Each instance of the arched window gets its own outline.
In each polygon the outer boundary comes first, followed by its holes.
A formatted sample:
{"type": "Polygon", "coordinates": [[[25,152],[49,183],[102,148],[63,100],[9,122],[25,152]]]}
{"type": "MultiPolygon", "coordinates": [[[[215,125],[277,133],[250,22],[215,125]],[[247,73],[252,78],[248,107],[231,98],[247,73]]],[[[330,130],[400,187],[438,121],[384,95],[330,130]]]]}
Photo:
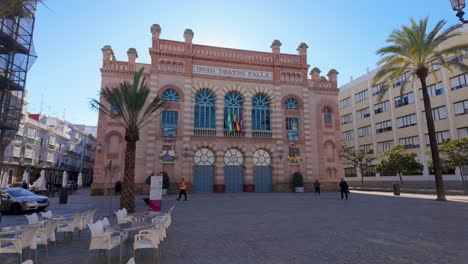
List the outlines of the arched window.
{"type": "Polygon", "coordinates": [[[225,97],[224,119],[225,129],[229,131],[239,132],[243,131],[242,124],[243,115],[242,111],[243,101],[240,95],[236,93],[228,93],[225,97]]]}
{"type": "Polygon", "coordinates": [[[173,89],[168,89],[163,92],[162,97],[163,101],[174,102],[178,102],[180,98],[179,94],[173,89]]]}
{"type": "Polygon", "coordinates": [[[267,130],[267,131],[271,130],[270,117],[270,111],[269,107],[270,105],[269,101],[267,97],[263,95],[257,95],[253,97],[252,101],[253,105],[252,112],[252,129],[255,130],[267,130]]]}
{"type": "Polygon", "coordinates": [[[292,98],[289,98],[285,101],[284,106],[287,109],[299,109],[299,105],[296,99],[292,98]]]}
{"type": "Polygon", "coordinates": [[[331,112],[330,108],[326,107],[324,110],[324,123],[328,125],[331,125],[332,123],[332,119],[331,112]]]}
{"type": "Polygon", "coordinates": [[[195,105],[194,128],[208,128],[212,129],[216,128],[215,104],[215,96],[210,91],[206,90],[202,90],[196,94],[195,99],[195,105]]]}

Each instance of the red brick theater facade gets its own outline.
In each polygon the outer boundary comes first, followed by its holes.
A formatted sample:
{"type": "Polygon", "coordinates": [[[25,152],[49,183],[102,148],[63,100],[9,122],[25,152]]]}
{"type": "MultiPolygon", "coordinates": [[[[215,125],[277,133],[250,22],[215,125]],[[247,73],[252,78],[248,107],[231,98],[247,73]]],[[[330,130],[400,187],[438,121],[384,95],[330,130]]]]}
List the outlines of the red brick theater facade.
{"type": "MultiPolygon", "coordinates": [[[[170,191],[175,191],[183,176],[189,184],[189,192],[255,192],[292,191],[292,174],[297,171],[303,174],[306,192],[311,190],[313,181],[319,178],[324,188],[335,188],[340,178],[344,177],[342,164],[339,156],[340,142],[337,78],[336,70],[329,70],[327,77],[321,77],[319,68],[313,68],[308,75],[307,44],[301,43],[298,48],[298,55],[280,53],[281,42],[275,40],[271,46],[272,52],[259,52],[193,44],[194,31],[187,29],[184,33],[184,42],[160,39],[161,27],[155,24],[151,28],[152,37],[151,60],[150,64],[136,63],[137,53],[135,49],[128,49],[128,61],[117,61],[110,46],[103,47],[102,87],[114,87],[124,80],[131,80],[134,73],[142,67],[153,97],[159,95],[171,106],[141,131],[136,153],[136,174],[135,179],[137,193],[146,193],[150,187],[144,184],[145,178],[153,172],[165,171],[169,174],[171,184],[170,191]]],[[[98,140],[103,146],[101,152],[97,153],[92,193],[96,195],[103,194],[105,188],[110,188],[123,178],[125,142],[123,129],[114,121],[100,113],[98,127],[98,140]],[[112,168],[105,168],[112,159],[112,168]]]]}

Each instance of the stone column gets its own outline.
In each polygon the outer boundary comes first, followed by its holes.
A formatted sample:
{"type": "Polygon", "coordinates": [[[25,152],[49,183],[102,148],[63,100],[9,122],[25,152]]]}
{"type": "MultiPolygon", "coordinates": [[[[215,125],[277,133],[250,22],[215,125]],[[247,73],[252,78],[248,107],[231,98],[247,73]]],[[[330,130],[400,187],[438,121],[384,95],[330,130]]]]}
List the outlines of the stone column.
{"type": "Polygon", "coordinates": [[[128,65],[130,70],[136,70],[136,58],[138,58],[138,54],[135,48],[129,48],[127,52],[128,60],[128,65]]]}
{"type": "Polygon", "coordinates": [[[191,53],[192,51],[192,41],[194,36],[194,32],[190,29],[185,29],[184,33],[185,45],[185,51],[191,53]]]}
{"type": "Polygon", "coordinates": [[[255,192],[254,175],[253,166],[254,168],[253,159],[253,155],[254,147],[251,148],[252,151],[249,151],[248,146],[246,146],[244,160],[245,164],[244,183],[244,192],[255,192]]]}
{"type": "Polygon", "coordinates": [[[154,24],[151,26],[152,40],[152,48],[155,49],[159,49],[159,42],[161,30],[161,28],[159,24],[154,24]]]}
{"type": "Polygon", "coordinates": [[[224,170],[224,165],[225,167],[224,160],[224,150],[220,149],[222,150],[216,150],[215,155],[215,167],[216,165],[215,172],[215,192],[220,193],[224,193],[225,191],[224,170]]]}
{"type": "Polygon", "coordinates": [[[298,47],[297,50],[301,58],[301,64],[307,64],[307,53],[308,45],[306,43],[302,42],[298,47]]]}
{"type": "Polygon", "coordinates": [[[103,66],[101,67],[105,67],[109,65],[111,61],[115,60],[115,57],[111,46],[110,45],[106,45],[100,50],[102,50],[103,56],[103,66]]]}

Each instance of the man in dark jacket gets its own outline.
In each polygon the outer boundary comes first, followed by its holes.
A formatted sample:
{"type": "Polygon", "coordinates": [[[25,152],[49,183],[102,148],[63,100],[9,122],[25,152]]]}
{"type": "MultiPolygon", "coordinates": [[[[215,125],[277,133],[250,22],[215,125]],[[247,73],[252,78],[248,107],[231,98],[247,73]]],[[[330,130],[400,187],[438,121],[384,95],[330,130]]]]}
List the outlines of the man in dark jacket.
{"type": "Polygon", "coordinates": [[[339,182],[339,186],[341,191],[341,200],[345,199],[344,198],[345,195],[347,201],[348,199],[349,188],[347,183],[342,177],[340,184],[339,182]]]}

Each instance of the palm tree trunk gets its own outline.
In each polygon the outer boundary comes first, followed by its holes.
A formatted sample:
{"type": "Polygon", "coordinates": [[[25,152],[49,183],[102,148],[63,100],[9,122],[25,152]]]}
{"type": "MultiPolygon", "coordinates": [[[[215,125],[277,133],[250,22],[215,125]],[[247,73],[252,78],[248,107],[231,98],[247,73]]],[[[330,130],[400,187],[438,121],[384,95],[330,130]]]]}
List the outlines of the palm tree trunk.
{"type": "Polygon", "coordinates": [[[138,133],[131,133],[127,132],[125,138],[126,142],[127,142],[126,146],[125,155],[125,164],[123,184],[122,189],[122,193],[120,201],[120,208],[126,208],[129,213],[133,213],[135,210],[135,203],[134,194],[135,184],[134,180],[135,172],[135,164],[136,146],[136,142],[139,138],[138,137],[138,133]]]}
{"type": "Polygon", "coordinates": [[[439,154],[433,117],[432,113],[432,109],[429,95],[427,89],[426,79],[427,73],[426,76],[418,76],[420,80],[422,86],[423,100],[425,109],[425,113],[427,122],[428,133],[433,163],[436,188],[437,196],[437,201],[446,201],[445,191],[443,179],[442,174],[442,169],[439,154]]]}

